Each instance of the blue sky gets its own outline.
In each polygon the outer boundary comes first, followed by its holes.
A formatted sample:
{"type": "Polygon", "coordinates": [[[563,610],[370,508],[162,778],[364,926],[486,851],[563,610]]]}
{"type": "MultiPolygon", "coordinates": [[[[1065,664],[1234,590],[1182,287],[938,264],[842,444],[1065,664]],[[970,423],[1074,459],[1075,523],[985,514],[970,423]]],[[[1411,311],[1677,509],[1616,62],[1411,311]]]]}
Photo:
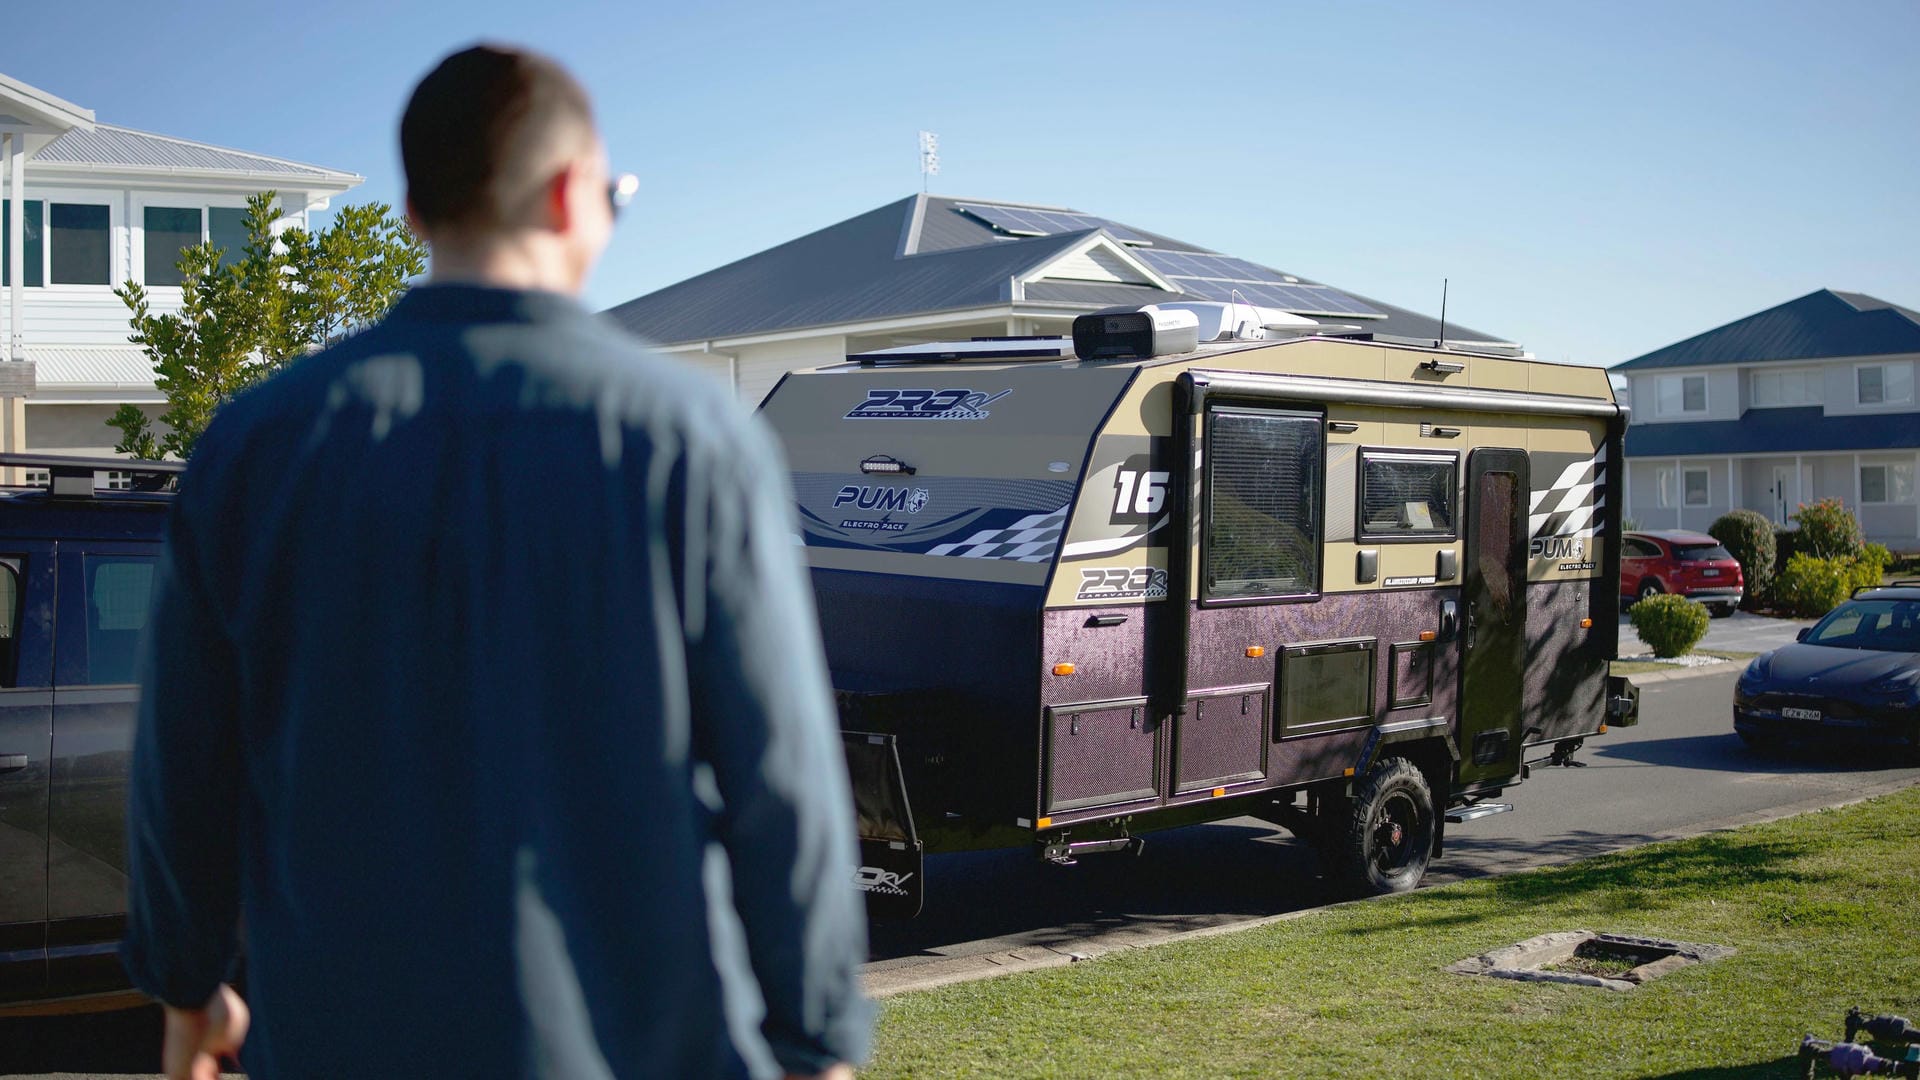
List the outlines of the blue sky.
{"type": "Polygon", "coordinates": [[[1920,306],[1920,2],[1442,3],[827,3],[587,4],[569,0],[267,5],[210,0],[167,11],[157,4],[16,4],[0,25],[0,71],[95,110],[100,120],[353,170],[369,178],[347,201],[401,199],[394,126],[410,85],[444,53],[480,37],[529,43],[566,61],[595,95],[615,167],[639,173],[644,185],[587,297],[605,307],[918,191],[916,130],[941,136],[940,194],[1065,204],[1424,311],[1437,312],[1442,277],[1452,279],[1449,319],[1524,342],[1544,359],[1611,364],[1827,285],[1920,306]]]}

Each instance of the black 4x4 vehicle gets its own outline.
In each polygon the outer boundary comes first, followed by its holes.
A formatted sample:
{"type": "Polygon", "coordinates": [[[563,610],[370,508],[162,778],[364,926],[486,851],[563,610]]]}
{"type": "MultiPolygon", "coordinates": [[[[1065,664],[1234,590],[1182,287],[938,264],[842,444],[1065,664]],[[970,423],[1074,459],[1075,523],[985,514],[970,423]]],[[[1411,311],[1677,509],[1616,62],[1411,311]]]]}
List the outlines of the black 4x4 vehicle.
{"type": "Polygon", "coordinates": [[[126,879],[125,801],[137,697],[136,658],[149,615],[157,559],[178,464],[0,454],[0,470],[43,474],[45,483],[0,488],[0,1013],[10,1004],[113,992],[128,986],[115,950],[124,926],[126,879]]]}

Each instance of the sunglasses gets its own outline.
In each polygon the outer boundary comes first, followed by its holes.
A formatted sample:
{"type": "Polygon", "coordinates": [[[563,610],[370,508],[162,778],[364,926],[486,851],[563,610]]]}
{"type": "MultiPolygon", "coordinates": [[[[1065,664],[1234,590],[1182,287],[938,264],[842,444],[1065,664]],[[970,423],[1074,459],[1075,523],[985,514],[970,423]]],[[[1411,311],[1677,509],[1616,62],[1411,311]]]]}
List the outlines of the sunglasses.
{"type": "Polygon", "coordinates": [[[608,183],[607,192],[610,210],[613,216],[617,218],[620,210],[631,202],[639,187],[638,177],[631,173],[622,173],[608,183]]]}

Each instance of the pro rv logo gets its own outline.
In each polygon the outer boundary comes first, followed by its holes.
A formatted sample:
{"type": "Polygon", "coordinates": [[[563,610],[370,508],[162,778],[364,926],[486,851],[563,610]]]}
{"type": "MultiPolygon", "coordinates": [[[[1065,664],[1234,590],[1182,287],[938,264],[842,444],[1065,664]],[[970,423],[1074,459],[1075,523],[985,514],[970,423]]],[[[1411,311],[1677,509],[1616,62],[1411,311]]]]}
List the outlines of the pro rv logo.
{"type": "Polygon", "coordinates": [[[957,388],[935,390],[915,389],[876,389],[868,390],[867,399],[845,415],[847,419],[970,420],[986,419],[989,415],[987,406],[1011,393],[1011,389],[992,394],[957,388]]]}
{"type": "Polygon", "coordinates": [[[915,875],[911,872],[903,874],[891,872],[877,867],[861,866],[856,871],[854,881],[856,888],[861,891],[904,897],[909,895],[905,887],[907,882],[915,875]]]}
{"type": "Polygon", "coordinates": [[[1076,596],[1076,601],[1107,601],[1125,599],[1164,599],[1167,592],[1167,570],[1149,567],[1098,567],[1081,569],[1082,580],[1076,596]]]}

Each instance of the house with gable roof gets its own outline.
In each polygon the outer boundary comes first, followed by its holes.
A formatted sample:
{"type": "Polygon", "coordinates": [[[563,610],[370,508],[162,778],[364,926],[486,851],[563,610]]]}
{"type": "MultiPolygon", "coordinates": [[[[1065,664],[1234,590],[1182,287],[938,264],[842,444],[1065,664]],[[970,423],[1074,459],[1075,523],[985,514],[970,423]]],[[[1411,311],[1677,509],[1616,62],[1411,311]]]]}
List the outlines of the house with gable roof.
{"type": "Polygon", "coordinates": [[[106,456],[119,437],[105,422],[122,403],[136,403],[156,415],[165,407],[145,351],[129,342],[129,311],[112,289],[128,279],[145,285],[156,314],[179,309],[181,281],[175,265],[182,248],[209,241],[236,253],[246,242],[244,210],[248,195],[274,189],[284,215],[275,227],[306,226],[310,215],[364,180],[354,173],[103,123],[89,110],[0,74],[0,450],[106,456]]]}
{"type": "Polygon", "coordinates": [[[1731,508],[1753,509],[1784,526],[1798,505],[1835,497],[1856,514],[1867,537],[1899,550],[1920,550],[1920,392],[1920,312],[1864,294],[1823,289],[1619,364],[1612,369],[1630,381],[1634,415],[1625,437],[1627,503],[1623,514],[1641,527],[1703,530],[1731,508]]]}
{"type": "Polygon", "coordinates": [[[1272,319],[1431,345],[1442,336],[1452,344],[1521,354],[1516,344],[1314,281],[1096,215],[1060,207],[917,194],[611,308],[607,315],[643,339],[729,379],[745,400],[757,402],[789,370],[840,362],[850,353],[934,341],[984,337],[1070,334],[1073,317],[1103,308],[1188,300],[1240,300],[1261,308],[1272,319]]]}

